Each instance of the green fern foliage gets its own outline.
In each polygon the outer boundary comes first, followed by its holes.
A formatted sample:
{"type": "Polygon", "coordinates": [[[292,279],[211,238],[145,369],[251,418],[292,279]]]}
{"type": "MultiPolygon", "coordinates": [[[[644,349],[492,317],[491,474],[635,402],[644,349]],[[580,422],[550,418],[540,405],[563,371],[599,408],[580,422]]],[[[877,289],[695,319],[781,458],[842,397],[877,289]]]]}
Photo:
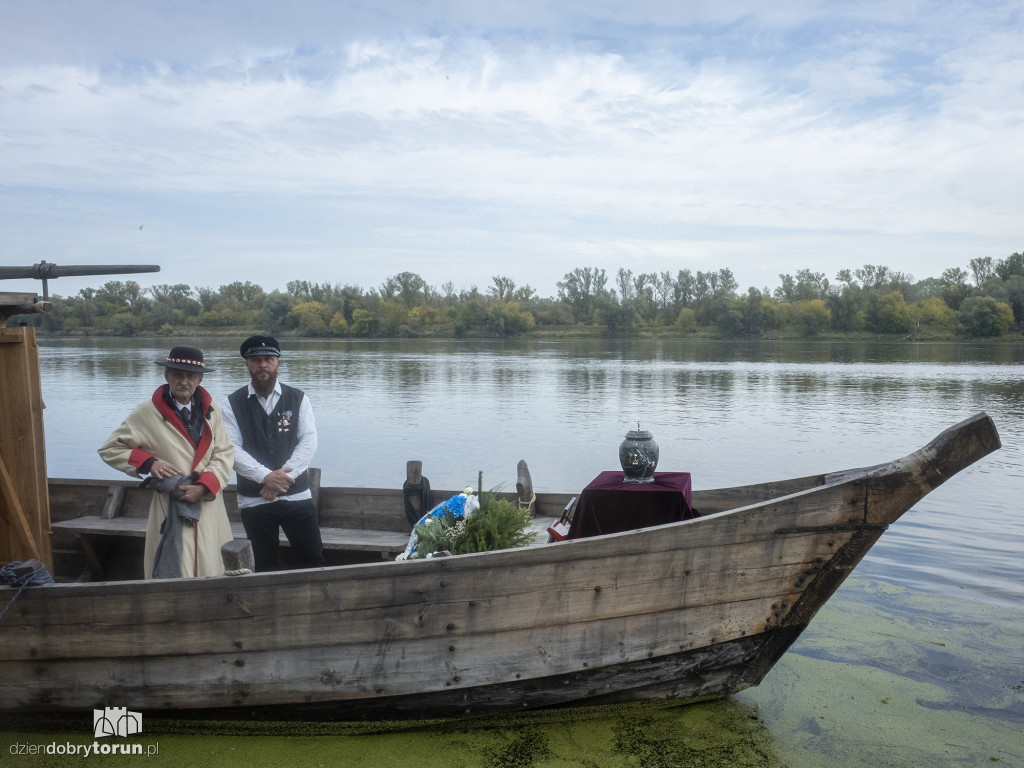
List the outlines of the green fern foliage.
{"type": "Polygon", "coordinates": [[[463,518],[456,518],[449,513],[441,517],[427,519],[425,524],[418,524],[413,528],[417,537],[416,552],[413,557],[423,557],[433,552],[448,551],[455,554],[458,540],[464,533],[464,528],[467,521],[463,518]]]}
{"type": "Polygon", "coordinates": [[[453,543],[452,554],[464,554],[526,546],[532,542],[537,533],[530,531],[531,515],[529,509],[520,509],[516,503],[498,498],[492,490],[481,494],[479,508],[463,522],[462,530],[453,543]]]}

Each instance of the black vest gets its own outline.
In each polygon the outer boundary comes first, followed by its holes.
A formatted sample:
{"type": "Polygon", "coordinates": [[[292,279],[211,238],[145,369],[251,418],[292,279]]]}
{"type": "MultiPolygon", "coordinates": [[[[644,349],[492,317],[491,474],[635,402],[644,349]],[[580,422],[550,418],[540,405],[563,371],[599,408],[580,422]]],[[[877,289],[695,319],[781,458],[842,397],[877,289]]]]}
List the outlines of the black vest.
{"type": "MultiPolygon", "coordinates": [[[[266,413],[255,395],[250,396],[248,385],[237,390],[229,396],[229,401],[242,437],[242,449],[272,471],[283,467],[298,443],[299,408],[305,394],[300,390],[281,383],[281,396],[271,414],[266,413]]],[[[239,475],[237,489],[240,495],[254,497],[260,494],[261,484],[239,475]]],[[[284,495],[300,493],[309,489],[308,473],[303,472],[284,495]]]]}

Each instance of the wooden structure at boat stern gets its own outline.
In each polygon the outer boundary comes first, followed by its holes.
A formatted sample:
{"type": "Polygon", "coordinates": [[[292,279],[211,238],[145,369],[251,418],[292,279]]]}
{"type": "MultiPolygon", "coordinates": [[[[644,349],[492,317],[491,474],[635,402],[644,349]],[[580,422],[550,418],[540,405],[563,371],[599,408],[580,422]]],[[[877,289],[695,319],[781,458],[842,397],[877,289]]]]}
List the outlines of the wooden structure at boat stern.
{"type": "MultiPolygon", "coordinates": [[[[43,403],[40,384],[38,347],[33,327],[8,328],[0,327],[0,563],[33,559],[52,564],[45,447],[43,428],[43,403]]],[[[0,294],[0,325],[8,319],[2,308],[30,304],[33,294],[0,294]]]]}
{"type": "Polygon", "coordinates": [[[1000,445],[994,425],[983,413],[943,432],[924,448],[900,460],[864,469],[736,488],[693,492],[701,518],[644,529],[512,550],[403,562],[383,562],[212,579],[50,585],[24,592],[0,623],[0,709],[72,710],[108,705],[150,710],[229,708],[329,707],[333,717],[402,716],[461,716],[572,703],[601,703],[656,697],[687,699],[730,693],[758,683],[887,527],[931,489],[1000,445]]]}
{"type": "Polygon", "coordinates": [[[130,265],[60,266],[42,261],[32,266],[0,266],[0,279],[41,279],[43,290],[42,300],[36,293],[0,292],[0,562],[38,560],[52,567],[53,559],[50,538],[50,522],[39,353],[34,327],[5,328],[9,319],[17,315],[47,314],[51,308],[48,292],[48,280],[66,276],[101,275],[160,271],[157,265],[130,265]]]}

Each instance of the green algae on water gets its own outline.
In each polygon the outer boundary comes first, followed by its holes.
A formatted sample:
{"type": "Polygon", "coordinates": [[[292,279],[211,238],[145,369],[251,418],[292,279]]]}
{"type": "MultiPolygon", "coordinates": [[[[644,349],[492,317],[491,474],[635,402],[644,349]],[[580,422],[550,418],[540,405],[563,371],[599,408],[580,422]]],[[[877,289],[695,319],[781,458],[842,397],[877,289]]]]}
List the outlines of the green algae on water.
{"type": "MultiPolygon", "coordinates": [[[[146,766],[174,765],[237,766],[256,768],[292,765],[353,767],[406,766],[449,768],[666,768],[680,766],[699,768],[780,768],[771,737],[753,708],[729,699],[686,705],[662,701],[617,705],[543,710],[462,721],[387,721],[374,723],[201,721],[150,718],[144,721],[144,744],[158,745],[159,753],[145,759],[146,766]]],[[[82,732],[56,734],[38,731],[0,733],[0,743],[48,744],[57,741],[88,743],[92,737],[82,732]]],[[[23,767],[83,765],[87,762],[42,756],[11,756],[5,765],[23,767]]],[[[140,757],[107,756],[102,763],[109,766],[139,765],[140,757]]]]}
{"type": "Polygon", "coordinates": [[[1024,648],[1024,611],[926,593],[878,581],[848,579],[801,636],[758,687],[737,694],[736,699],[755,706],[775,738],[779,754],[790,768],[843,768],[866,765],[883,765],[899,768],[978,766],[984,764],[1024,765],[1024,691],[1019,689],[1024,648]]]}

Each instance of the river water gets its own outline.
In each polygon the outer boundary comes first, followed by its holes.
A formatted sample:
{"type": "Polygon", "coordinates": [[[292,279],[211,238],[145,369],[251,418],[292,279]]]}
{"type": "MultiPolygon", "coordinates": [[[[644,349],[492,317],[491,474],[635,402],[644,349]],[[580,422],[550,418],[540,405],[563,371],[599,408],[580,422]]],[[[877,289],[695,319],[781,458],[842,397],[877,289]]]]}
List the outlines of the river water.
{"type": "MultiPolygon", "coordinates": [[[[401,488],[407,459],[420,459],[434,489],[476,486],[479,471],[485,487],[514,488],[517,460],[528,461],[537,491],[578,491],[602,470],[618,468],[617,445],[636,424],[653,432],[660,446],[659,470],[692,472],[694,488],[712,488],[795,477],[881,463],[914,451],[947,427],[981,410],[990,413],[1004,446],[937,489],[888,530],[834,599],[761,687],[738,697],[762,716],[787,765],[850,764],[864,750],[843,740],[851,727],[792,711],[796,686],[787,687],[788,675],[809,676],[805,664],[827,664],[813,673],[818,683],[845,668],[895,675],[916,685],[939,685],[962,676],[979,678],[937,698],[909,692],[907,708],[924,718],[923,734],[936,727],[936,711],[959,707],[981,729],[977,741],[998,741],[1007,722],[1020,743],[962,745],[950,735],[927,764],[975,764],[973,758],[1014,761],[1024,750],[1018,719],[1023,717],[1024,551],[1024,347],[963,344],[552,339],[509,340],[285,340],[280,379],[309,393],[321,439],[317,460],[326,484],[401,488]],[[1008,636],[995,650],[952,632],[975,622],[985,640],[1008,636]],[[874,622],[881,622],[867,641],[871,651],[843,644],[874,622]],[[926,623],[935,621],[946,657],[937,662],[926,623]],[[869,645],[889,634],[914,643],[902,650],[869,645]]],[[[131,408],[162,382],[162,369],[154,365],[177,340],[40,340],[49,474],[56,477],[118,477],[96,457],[96,448],[131,408]]],[[[202,383],[218,401],[247,380],[236,339],[201,339],[211,372],[202,383]]],[[[890,759],[907,739],[893,735],[890,759]]],[[[876,733],[875,747],[889,744],[876,733]]],[[[863,686],[865,676],[844,685],[863,686]]]]}

